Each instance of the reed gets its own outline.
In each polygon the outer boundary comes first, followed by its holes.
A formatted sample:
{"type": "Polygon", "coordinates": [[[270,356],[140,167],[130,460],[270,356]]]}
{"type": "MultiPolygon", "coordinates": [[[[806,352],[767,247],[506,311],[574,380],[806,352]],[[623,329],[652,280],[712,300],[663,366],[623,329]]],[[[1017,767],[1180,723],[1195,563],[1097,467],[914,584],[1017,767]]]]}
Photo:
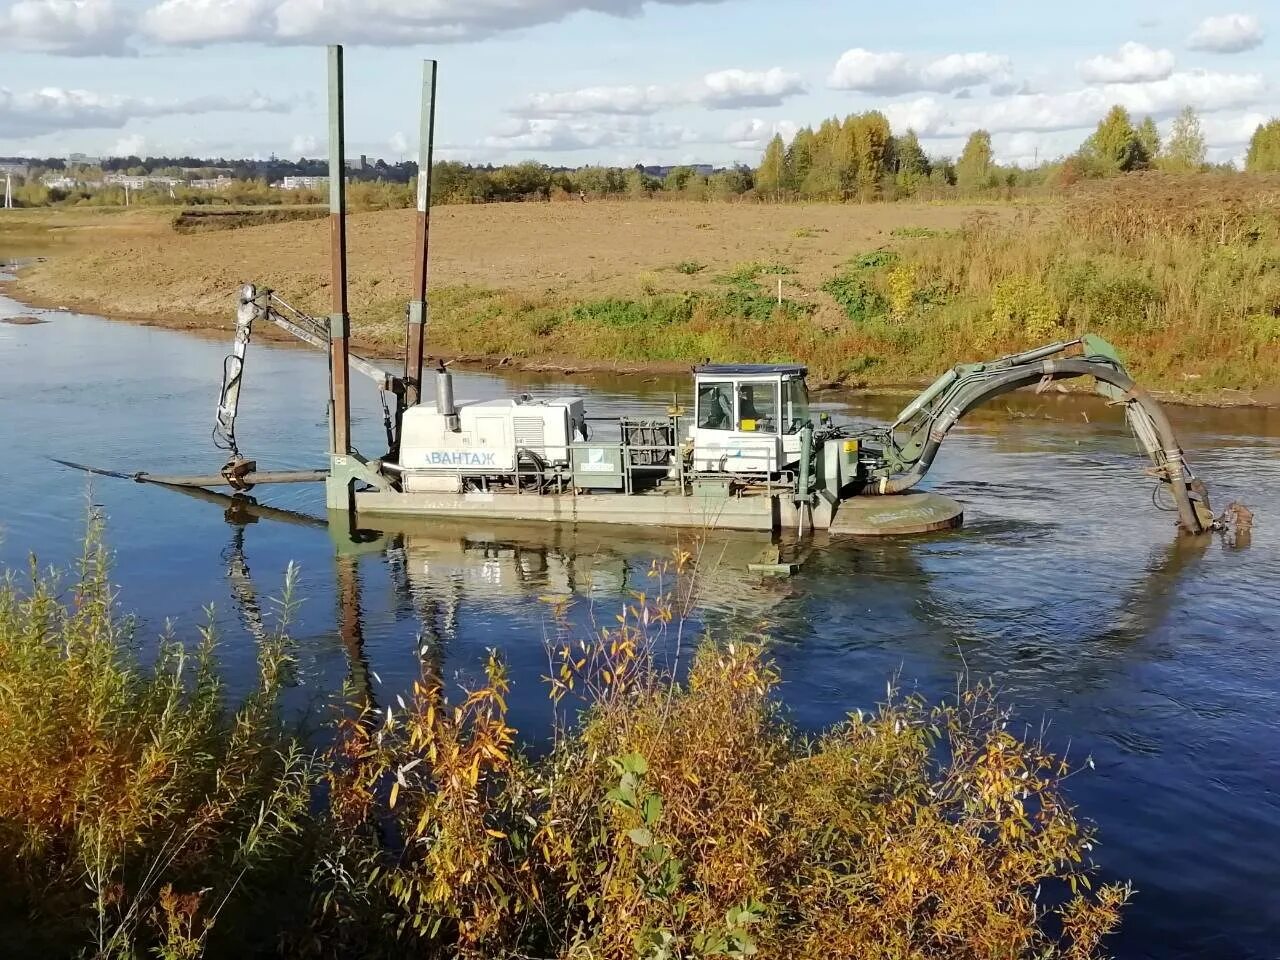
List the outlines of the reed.
{"type": "Polygon", "coordinates": [[[193,649],[164,636],[152,656],[143,657],[130,622],[116,611],[99,519],[94,516],[69,596],[56,578],[32,566],[23,582],[11,571],[0,584],[0,888],[6,949],[13,956],[134,957],[150,949],[162,957],[199,956],[223,914],[247,921],[252,890],[269,881],[292,853],[307,812],[313,759],[281,724],[278,700],[289,671],[289,645],[282,631],[268,638],[259,651],[257,687],[236,707],[227,706],[216,666],[214,633],[206,629],[193,649]]]}

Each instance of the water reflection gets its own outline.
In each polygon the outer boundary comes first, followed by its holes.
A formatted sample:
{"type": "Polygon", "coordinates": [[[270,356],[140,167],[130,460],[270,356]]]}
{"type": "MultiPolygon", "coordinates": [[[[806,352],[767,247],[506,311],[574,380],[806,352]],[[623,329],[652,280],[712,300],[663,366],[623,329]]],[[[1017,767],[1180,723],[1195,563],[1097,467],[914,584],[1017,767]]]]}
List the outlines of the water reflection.
{"type": "MultiPolygon", "coordinates": [[[[685,638],[706,627],[721,636],[758,631],[773,639],[786,708],[800,726],[815,729],[883,696],[888,677],[933,699],[952,691],[960,672],[1003,686],[1029,725],[1050,717],[1052,745],[1095,758],[1098,769],[1072,781],[1072,799],[1100,825],[1104,876],[1132,879],[1141,891],[1112,950],[1121,957],[1269,956],[1280,936],[1274,893],[1280,850],[1280,603],[1280,545],[1271,529],[1280,503],[1280,411],[1171,408],[1168,414],[1219,506],[1240,499],[1258,515],[1250,549],[1175,538],[1171,519],[1151,509],[1149,481],[1117,412],[1087,398],[1015,396],[966,418],[947,442],[929,480],[966,505],[966,527],[944,535],[895,542],[814,540],[779,544],[747,534],[698,538],[676,531],[433,523],[330,540],[320,490],[306,486],[262,492],[262,503],[208,494],[209,504],[144,485],[100,478],[91,495],[107,511],[121,608],[140,615],[140,640],[154,638],[171,617],[186,637],[213,599],[229,696],[252,686],[256,637],[273,626],[281,574],[290,560],[299,563],[298,607],[291,629],[299,656],[298,707],[322,706],[345,686],[386,707],[426,668],[451,686],[480,669],[487,648],[500,648],[514,680],[510,718],[526,740],[544,737],[552,715],[540,678],[548,671],[544,643],[562,628],[544,598],[570,598],[567,629],[586,632],[607,624],[631,590],[655,591],[652,569],[679,547],[699,554],[696,600],[685,638]],[[805,560],[801,573],[790,580],[762,581],[745,570],[766,549],[805,560]]],[[[34,548],[43,563],[64,567],[74,559],[83,529],[85,478],[49,464],[52,456],[108,467],[196,473],[216,467],[206,437],[225,344],[58,312],[40,327],[0,326],[0,476],[10,494],[0,500],[0,560],[19,569],[34,548]]],[[[241,430],[243,445],[273,469],[313,469],[326,444],[324,357],[265,346],[256,355],[241,430]]],[[[461,400],[525,391],[538,396],[583,395],[593,415],[660,411],[688,380],[467,373],[455,383],[461,400]]],[[[816,406],[838,418],[880,423],[896,414],[904,398],[822,392],[816,406]]],[[[372,450],[383,441],[377,396],[353,396],[356,440],[372,450]]],[[[26,312],[0,297],[0,316],[26,312]]]]}

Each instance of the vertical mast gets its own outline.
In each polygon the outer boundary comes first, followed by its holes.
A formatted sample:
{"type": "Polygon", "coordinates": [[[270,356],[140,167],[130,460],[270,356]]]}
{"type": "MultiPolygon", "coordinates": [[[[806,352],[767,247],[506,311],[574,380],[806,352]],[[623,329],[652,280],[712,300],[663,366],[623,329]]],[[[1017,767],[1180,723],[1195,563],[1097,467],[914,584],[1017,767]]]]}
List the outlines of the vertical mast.
{"type": "Polygon", "coordinates": [[[414,274],[412,298],[409,303],[405,363],[405,404],[410,407],[420,401],[425,332],[428,317],[427,288],[433,147],[436,89],[437,61],[429,60],[423,62],[423,73],[416,206],[417,210],[414,249],[414,274]]]}
{"type": "Polygon", "coordinates": [[[343,49],[341,45],[332,45],[328,47],[329,170],[331,248],[331,312],[329,318],[332,416],[331,429],[331,455],[346,456],[351,453],[350,434],[349,362],[349,319],[347,309],[347,275],[343,85],[343,49]]]}

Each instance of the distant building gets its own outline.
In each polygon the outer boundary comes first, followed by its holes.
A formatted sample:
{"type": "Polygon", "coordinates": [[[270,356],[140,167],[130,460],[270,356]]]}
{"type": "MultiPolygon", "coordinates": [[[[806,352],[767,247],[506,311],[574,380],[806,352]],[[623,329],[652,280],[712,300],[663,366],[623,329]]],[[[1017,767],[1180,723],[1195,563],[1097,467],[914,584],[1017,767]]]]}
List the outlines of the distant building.
{"type": "Polygon", "coordinates": [[[219,191],[227,189],[235,182],[233,178],[225,176],[220,176],[210,179],[193,179],[189,181],[188,185],[191,189],[214,191],[219,191]]]}
{"type": "Polygon", "coordinates": [[[281,188],[287,190],[322,190],[328,187],[329,180],[328,176],[285,176],[280,183],[281,188]]]}
{"type": "Polygon", "coordinates": [[[66,159],[67,166],[76,165],[81,166],[100,167],[102,162],[102,157],[90,156],[83,153],[71,153],[66,159]]]}
{"type": "Polygon", "coordinates": [[[25,161],[12,162],[12,161],[0,162],[0,176],[7,175],[24,179],[29,175],[30,167],[25,161]]]}
{"type": "Polygon", "coordinates": [[[70,190],[74,189],[78,186],[78,182],[75,178],[61,174],[48,174],[41,178],[41,182],[49,189],[64,190],[70,190]]]}
{"type": "Polygon", "coordinates": [[[104,175],[104,182],[109,185],[121,186],[131,190],[139,190],[151,187],[170,189],[183,183],[180,179],[164,176],[130,175],[114,173],[104,175]]]}

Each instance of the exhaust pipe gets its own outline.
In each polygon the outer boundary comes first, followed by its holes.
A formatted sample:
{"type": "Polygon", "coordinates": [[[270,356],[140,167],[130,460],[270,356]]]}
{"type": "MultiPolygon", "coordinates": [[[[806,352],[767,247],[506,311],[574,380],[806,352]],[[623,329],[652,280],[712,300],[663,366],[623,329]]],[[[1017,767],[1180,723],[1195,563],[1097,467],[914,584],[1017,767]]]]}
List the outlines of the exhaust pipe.
{"type": "Polygon", "coordinates": [[[447,428],[452,432],[460,432],[460,419],[458,415],[455,401],[451,374],[441,359],[436,369],[436,402],[437,412],[445,418],[447,428]]]}

